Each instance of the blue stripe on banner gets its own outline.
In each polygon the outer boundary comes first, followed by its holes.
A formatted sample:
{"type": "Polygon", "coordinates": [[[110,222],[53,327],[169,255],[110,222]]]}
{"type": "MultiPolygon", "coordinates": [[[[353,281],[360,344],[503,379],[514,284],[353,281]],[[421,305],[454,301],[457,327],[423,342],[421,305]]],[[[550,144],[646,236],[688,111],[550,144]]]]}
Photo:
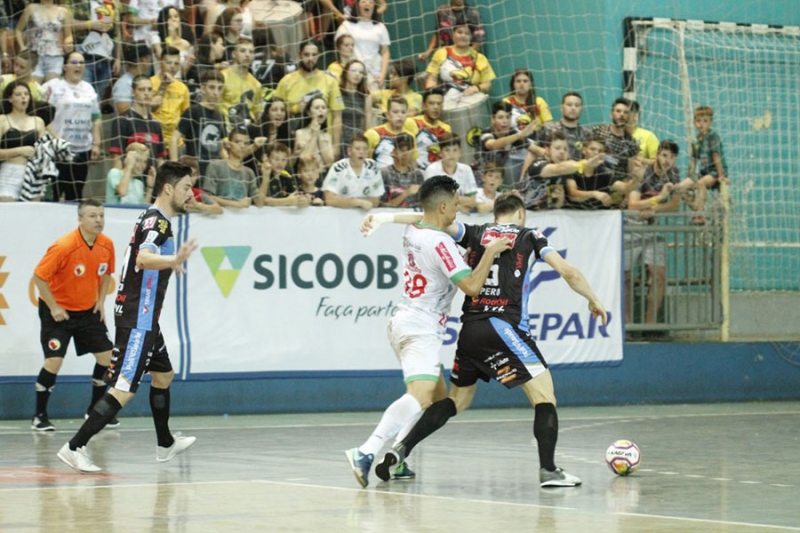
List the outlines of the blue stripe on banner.
{"type": "MultiPolygon", "coordinates": [[[[183,327],[185,335],[185,369],[182,367],[183,380],[187,379],[191,371],[192,349],[191,335],[189,329],[188,304],[188,267],[187,273],[182,276],[183,280],[182,302],[183,312],[183,327]]],[[[182,243],[188,239],[190,220],[190,215],[182,216],[183,222],[182,243]]]]}
{"type": "Polygon", "coordinates": [[[129,339],[126,347],[123,364],[120,375],[128,384],[132,384],[134,379],[135,375],[141,356],[144,342],[147,331],[140,329],[132,329],[130,333],[129,339]]]}
{"type": "Polygon", "coordinates": [[[489,320],[491,325],[512,352],[524,363],[527,361],[539,361],[538,357],[517,334],[512,325],[496,317],[491,317],[489,320]]]}

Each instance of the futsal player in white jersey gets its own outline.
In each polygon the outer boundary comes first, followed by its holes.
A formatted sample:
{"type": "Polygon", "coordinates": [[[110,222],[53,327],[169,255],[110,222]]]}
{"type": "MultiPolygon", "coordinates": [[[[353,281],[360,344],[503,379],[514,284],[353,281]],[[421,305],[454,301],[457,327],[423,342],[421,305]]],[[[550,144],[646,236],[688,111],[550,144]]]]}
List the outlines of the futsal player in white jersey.
{"type": "MultiPolygon", "coordinates": [[[[439,353],[451,304],[458,288],[469,296],[476,296],[489,274],[495,255],[509,249],[512,242],[508,238],[497,239],[486,245],[487,252],[472,272],[467,266],[453,240],[444,230],[454,222],[458,208],[458,184],[449,176],[433,176],[420,187],[419,196],[424,212],[421,221],[407,227],[403,237],[404,277],[404,292],[402,302],[388,326],[389,341],[401,364],[407,392],[388,407],[374,431],[362,445],[345,452],[357,480],[365,488],[368,484],[368,476],[375,455],[387,440],[417,420],[422,413],[434,400],[444,397],[446,390],[439,353]]],[[[393,476],[398,479],[409,479],[415,477],[406,464],[402,462],[395,471],[393,476]]]]}

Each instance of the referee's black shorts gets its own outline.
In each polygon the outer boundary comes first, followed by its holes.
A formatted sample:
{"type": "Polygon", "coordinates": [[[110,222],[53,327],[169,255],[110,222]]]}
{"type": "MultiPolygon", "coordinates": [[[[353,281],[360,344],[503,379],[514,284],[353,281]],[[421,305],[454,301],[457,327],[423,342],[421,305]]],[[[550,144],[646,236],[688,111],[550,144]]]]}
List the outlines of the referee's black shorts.
{"type": "Polygon", "coordinates": [[[532,336],[527,331],[496,317],[463,323],[458,340],[456,354],[451,373],[451,383],[460,387],[467,387],[475,384],[478,379],[488,381],[493,378],[509,389],[525,383],[545,371],[547,365],[532,336]]]}
{"type": "Polygon", "coordinates": [[[69,319],[59,322],[54,320],[47,304],[40,299],[38,309],[41,325],[40,341],[45,358],[57,357],[64,358],[70,339],[74,339],[75,348],[78,356],[88,353],[99,353],[111,350],[114,346],[108,335],[108,330],[99,313],[94,313],[92,309],[81,311],[68,311],[69,319]]]}

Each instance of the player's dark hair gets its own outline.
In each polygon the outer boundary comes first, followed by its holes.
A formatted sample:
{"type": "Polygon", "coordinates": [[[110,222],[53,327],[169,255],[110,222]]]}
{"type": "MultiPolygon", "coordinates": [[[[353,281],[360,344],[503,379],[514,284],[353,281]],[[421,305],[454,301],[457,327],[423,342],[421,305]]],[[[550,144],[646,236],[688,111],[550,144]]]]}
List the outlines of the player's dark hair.
{"type": "Polygon", "coordinates": [[[103,207],[103,203],[98,200],[91,198],[80,201],[77,211],[79,216],[82,216],[84,211],[86,207],[103,207]]]}
{"type": "Polygon", "coordinates": [[[494,201],[494,209],[493,211],[495,218],[506,215],[512,214],[521,209],[525,211],[525,205],[523,200],[516,191],[511,191],[500,194],[494,201]]]}
{"type": "Polygon", "coordinates": [[[616,98],[612,105],[612,110],[616,105],[620,104],[624,105],[630,109],[632,105],[632,103],[630,99],[622,97],[616,98]]]}
{"type": "Polygon", "coordinates": [[[163,190],[164,186],[168,184],[174,186],[183,178],[192,175],[191,168],[181,163],[173,161],[167,161],[162,164],[158,170],[156,176],[153,193],[153,197],[158,197],[163,190]]]}
{"type": "Polygon", "coordinates": [[[430,96],[434,95],[438,95],[444,98],[445,94],[445,89],[441,86],[435,86],[431,88],[424,91],[422,95],[422,103],[424,104],[430,96]]]}
{"type": "Polygon", "coordinates": [[[677,143],[671,140],[663,140],[659,145],[657,151],[660,152],[665,150],[672,152],[676,157],[679,153],[679,147],[677,143]]]}
{"type": "Polygon", "coordinates": [[[570,97],[576,97],[580,99],[582,104],[583,99],[581,95],[577,92],[575,91],[572,91],[565,93],[562,97],[561,103],[564,104],[567,98],[570,97]]]}
{"type": "Polygon", "coordinates": [[[503,101],[496,101],[492,106],[492,118],[500,111],[504,111],[510,114],[513,112],[513,107],[510,103],[503,101]]]}
{"type": "Polygon", "coordinates": [[[447,198],[452,197],[455,192],[459,189],[459,184],[449,176],[443,175],[433,176],[425,180],[418,191],[419,196],[419,200],[425,210],[432,209],[447,198]]]}

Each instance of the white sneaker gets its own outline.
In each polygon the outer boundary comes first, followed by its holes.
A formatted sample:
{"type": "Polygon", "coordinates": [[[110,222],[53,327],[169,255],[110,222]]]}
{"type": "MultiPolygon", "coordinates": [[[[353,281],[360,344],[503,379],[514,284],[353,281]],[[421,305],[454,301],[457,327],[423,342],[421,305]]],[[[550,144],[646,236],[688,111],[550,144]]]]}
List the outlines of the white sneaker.
{"type": "Polygon", "coordinates": [[[57,454],[57,457],[75,471],[79,473],[83,473],[100,472],[102,469],[94,464],[89,456],[85,446],[73,451],[69,447],[69,443],[65,443],[57,454]]]}
{"type": "Polygon", "coordinates": [[[175,434],[177,435],[173,435],[174,439],[173,445],[169,447],[163,447],[157,446],[157,451],[156,460],[160,462],[166,462],[172,459],[176,455],[185,451],[195,443],[196,437],[186,437],[175,434]]]}
{"type": "Polygon", "coordinates": [[[558,468],[554,471],[549,471],[543,468],[540,471],[540,487],[572,487],[580,485],[582,482],[580,478],[565,472],[560,468],[558,468]]]}

